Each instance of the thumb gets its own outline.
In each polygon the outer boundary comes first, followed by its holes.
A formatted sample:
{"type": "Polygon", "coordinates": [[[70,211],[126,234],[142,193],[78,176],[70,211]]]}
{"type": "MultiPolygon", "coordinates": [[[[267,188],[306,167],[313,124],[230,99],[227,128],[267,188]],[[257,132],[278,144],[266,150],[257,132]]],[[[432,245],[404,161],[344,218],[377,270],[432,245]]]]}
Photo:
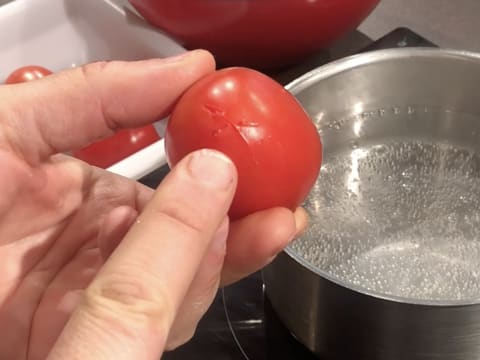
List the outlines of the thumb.
{"type": "MultiPolygon", "coordinates": [[[[194,306],[200,297],[211,294],[208,280],[213,276],[218,284],[219,268],[212,274],[206,269],[204,260],[209,253],[210,246],[227,214],[236,186],[236,170],[232,162],[222,154],[209,150],[200,150],[184,158],[164,180],[149,203],[88,288],[82,302],[72,315],[51,353],[49,359],[115,360],[158,360],[170,336],[182,340],[197,320],[195,310],[183,318],[179,313],[194,306]],[[174,326],[177,316],[180,322],[174,326]]],[[[222,252],[214,263],[219,264],[223,258],[222,252]]]]}

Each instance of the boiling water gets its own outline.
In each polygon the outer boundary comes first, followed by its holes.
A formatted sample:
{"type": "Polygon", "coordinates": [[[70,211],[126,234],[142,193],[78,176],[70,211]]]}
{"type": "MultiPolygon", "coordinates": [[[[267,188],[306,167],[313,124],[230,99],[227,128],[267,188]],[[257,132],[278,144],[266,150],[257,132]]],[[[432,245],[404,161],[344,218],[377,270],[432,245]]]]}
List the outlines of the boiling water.
{"type": "Polygon", "coordinates": [[[292,244],[291,248],[312,264],[339,280],[355,286],[382,294],[414,299],[433,300],[457,300],[480,299],[480,153],[471,148],[463,148],[447,142],[421,139],[409,140],[392,138],[379,144],[374,142],[367,144],[354,143],[344,149],[327,155],[318,181],[305,205],[311,216],[311,223],[305,235],[292,244]]]}

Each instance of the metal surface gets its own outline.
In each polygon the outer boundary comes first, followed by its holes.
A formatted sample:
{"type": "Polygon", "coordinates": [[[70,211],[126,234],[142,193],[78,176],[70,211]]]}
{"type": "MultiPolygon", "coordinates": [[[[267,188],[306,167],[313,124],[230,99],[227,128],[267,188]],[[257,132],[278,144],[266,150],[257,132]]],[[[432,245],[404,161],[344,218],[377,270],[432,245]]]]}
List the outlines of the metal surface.
{"type": "Polygon", "coordinates": [[[367,359],[371,360],[422,359],[467,360],[480,358],[480,106],[478,99],[480,87],[480,57],[476,54],[430,49],[400,49],[362,54],[330,64],[303,76],[288,86],[313,118],[321,134],[324,146],[324,161],[318,182],[305,205],[311,216],[311,228],[264,271],[267,293],[277,313],[291,330],[308,348],[328,359],[367,359]]]}

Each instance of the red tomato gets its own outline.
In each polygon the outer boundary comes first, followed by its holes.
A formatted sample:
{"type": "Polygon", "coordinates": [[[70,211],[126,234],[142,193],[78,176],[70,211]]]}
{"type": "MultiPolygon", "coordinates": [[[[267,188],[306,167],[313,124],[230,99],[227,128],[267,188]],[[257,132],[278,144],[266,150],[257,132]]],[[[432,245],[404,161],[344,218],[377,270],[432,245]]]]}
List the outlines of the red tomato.
{"type": "Polygon", "coordinates": [[[18,69],[9,75],[5,82],[7,84],[14,84],[18,83],[27,82],[40,79],[53,73],[49,70],[40,66],[30,65],[32,66],[25,66],[18,69]]]}
{"type": "Polygon", "coordinates": [[[102,168],[106,168],[127,157],[153,143],[160,139],[153,125],[149,125],[140,128],[132,129],[124,129],[120,130],[113,135],[107,138],[91,144],[84,148],[73,152],[73,156],[90,164],[102,168]]]}
{"type": "Polygon", "coordinates": [[[173,110],[166,129],[165,140],[167,158],[170,165],[174,165],[189,153],[195,150],[205,148],[217,149],[230,157],[236,166],[239,175],[238,186],[229,215],[234,219],[261,210],[277,206],[287,207],[293,209],[300,205],[308,194],[319,173],[322,157],[322,147],[319,135],[313,123],[295,98],[279,84],[261,73],[245,68],[231,68],[218,71],[200,80],[185,92],[173,110]]]}

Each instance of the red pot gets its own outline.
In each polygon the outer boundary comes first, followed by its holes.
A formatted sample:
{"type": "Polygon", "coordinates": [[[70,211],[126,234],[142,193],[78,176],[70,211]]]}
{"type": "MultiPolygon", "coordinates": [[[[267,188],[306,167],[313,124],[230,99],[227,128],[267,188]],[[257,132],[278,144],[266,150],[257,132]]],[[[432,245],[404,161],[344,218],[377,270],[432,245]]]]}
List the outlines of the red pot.
{"type": "Polygon", "coordinates": [[[378,4],[379,0],[129,0],[143,17],[153,25],[162,29],[178,40],[188,49],[201,48],[210,50],[222,65],[240,65],[260,68],[275,67],[290,64],[314,52],[327,47],[344,34],[356,28],[378,4]]]}

